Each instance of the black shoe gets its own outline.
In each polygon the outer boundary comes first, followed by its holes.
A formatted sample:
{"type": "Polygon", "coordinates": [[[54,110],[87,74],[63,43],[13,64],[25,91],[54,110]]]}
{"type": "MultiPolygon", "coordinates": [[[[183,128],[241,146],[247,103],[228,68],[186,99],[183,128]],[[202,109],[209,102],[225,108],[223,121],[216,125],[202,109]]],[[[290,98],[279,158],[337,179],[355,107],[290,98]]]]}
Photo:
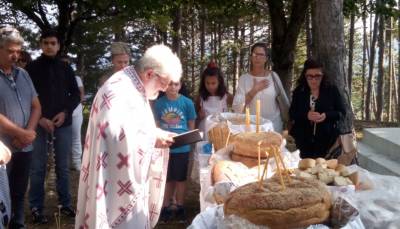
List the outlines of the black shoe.
{"type": "Polygon", "coordinates": [[[166,223],[167,222],[171,220],[172,216],[172,209],[171,211],[170,207],[163,207],[160,214],[160,222],[166,223]]]}
{"type": "Polygon", "coordinates": [[[186,212],[183,206],[179,205],[177,205],[177,208],[175,212],[175,216],[176,220],[180,223],[186,223],[187,221],[186,212]]]}
{"type": "Polygon", "coordinates": [[[65,215],[63,216],[71,217],[75,217],[76,215],[76,211],[71,207],[62,207],[60,210],[61,214],[65,215]]]}
{"type": "Polygon", "coordinates": [[[41,213],[42,212],[38,210],[40,209],[34,208],[33,209],[32,207],[31,212],[33,219],[33,223],[36,224],[47,224],[48,222],[48,220],[46,216],[41,213]]]}
{"type": "Polygon", "coordinates": [[[8,229],[24,229],[26,228],[24,224],[17,223],[13,221],[11,221],[9,225],[8,229]]]}

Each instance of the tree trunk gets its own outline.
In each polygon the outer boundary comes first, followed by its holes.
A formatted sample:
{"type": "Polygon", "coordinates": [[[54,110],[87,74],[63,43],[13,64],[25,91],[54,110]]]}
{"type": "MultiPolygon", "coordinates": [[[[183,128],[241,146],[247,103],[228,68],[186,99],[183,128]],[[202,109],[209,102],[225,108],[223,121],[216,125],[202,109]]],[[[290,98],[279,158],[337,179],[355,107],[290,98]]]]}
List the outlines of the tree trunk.
{"type": "Polygon", "coordinates": [[[364,0],[363,3],[362,21],[363,25],[363,40],[362,51],[363,55],[362,62],[362,93],[361,110],[362,114],[361,115],[361,119],[364,120],[365,116],[365,86],[366,62],[367,41],[366,22],[366,17],[367,11],[366,0],[364,0]]]}
{"type": "Polygon", "coordinates": [[[353,67],[353,59],[354,43],[355,25],[355,13],[353,12],[351,12],[350,21],[349,47],[348,64],[348,78],[347,80],[350,98],[351,98],[352,88],[353,67]]]}
{"type": "MultiPolygon", "coordinates": [[[[217,44],[218,44],[217,46],[218,48],[216,53],[218,57],[218,65],[221,69],[222,68],[221,63],[222,63],[221,59],[222,57],[221,53],[222,49],[221,46],[222,48],[222,40],[223,34],[221,22],[218,22],[217,25],[217,38],[218,36],[217,44]]],[[[227,86],[228,89],[228,84],[227,86]]],[[[226,82],[228,83],[228,81],[226,82]]]]}
{"type": "Polygon", "coordinates": [[[201,9],[200,12],[200,26],[199,24],[200,30],[200,71],[199,71],[201,75],[201,71],[202,72],[204,68],[204,64],[205,60],[204,61],[205,51],[205,23],[206,19],[205,18],[205,14],[204,9],[201,9]]]}
{"type": "Polygon", "coordinates": [[[250,46],[254,44],[254,17],[252,16],[250,20],[250,35],[249,33],[250,39],[249,39],[250,41],[250,46]]]}
{"type": "Polygon", "coordinates": [[[181,33],[182,15],[182,7],[180,6],[178,6],[174,13],[174,20],[172,24],[173,31],[172,38],[172,47],[173,51],[177,54],[178,57],[181,57],[181,33]]]}
{"type": "Polygon", "coordinates": [[[238,71],[239,73],[238,67],[239,69],[238,51],[237,51],[239,47],[239,21],[237,20],[236,24],[234,27],[234,44],[235,44],[232,51],[233,59],[233,67],[232,88],[236,88],[236,84],[238,77],[238,71]]]}
{"type": "Polygon", "coordinates": [[[392,108],[392,93],[393,95],[392,84],[393,67],[392,56],[392,27],[393,29],[392,21],[392,17],[390,17],[387,23],[388,25],[388,29],[386,32],[386,42],[388,45],[388,73],[386,79],[387,84],[386,85],[387,90],[384,90],[388,93],[385,93],[385,104],[384,102],[385,108],[386,117],[385,121],[388,122],[391,120],[392,108]]]}
{"type": "Polygon", "coordinates": [[[314,1],[313,3],[315,11],[314,10],[313,21],[313,55],[324,64],[324,70],[326,73],[326,77],[334,84],[338,87],[342,97],[344,98],[346,110],[346,114],[344,118],[344,125],[342,126],[341,133],[347,133],[351,131],[353,126],[352,122],[353,118],[353,113],[351,107],[351,103],[346,81],[345,58],[345,51],[343,15],[343,0],[333,0],[329,1],[314,1]]]}
{"type": "Polygon", "coordinates": [[[371,118],[370,110],[371,106],[371,100],[372,82],[374,66],[375,54],[375,46],[377,38],[379,15],[375,15],[374,26],[372,35],[370,48],[369,63],[369,70],[367,86],[367,90],[365,104],[365,110],[366,120],[370,120],[371,118]]]}
{"type": "MultiPolygon", "coordinates": [[[[400,17],[399,15],[397,22],[398,20],[398,38],[397,36],[398,46],[397,48],[398,52],[398,64],[397,85],[397,106],[396,104],[397,110],[397,121],[400,122],[400,17]]],[[[400,9],[400,0],[398,2],[398,6],[400,9]]]]}
{"type": "MultiPolygon", "coordinates": [[[[245,67],[244,63],[245,59],[245,35],[246,27],[244,24],[241,30],[240,48],[239,61],[239,71],[238,75],[239,75],[238,79],[236,79],[235,85],[237,85],[239,77],[245,72],[245,67]]],[[[233,94],[236,94],[236,87],[233,87],[233,94]]]]}
{"type": "Polygon", "coordinates": [[[191,25],[191,62],[191,87],[190,87],[193,94],[196,91],[195,88],[196,75],[195,72],[195,42],[196,38],[195,29],[195,18],[196,17],[192,16],[190,21],[191,25]]]}
{"type": "Polygon", "coordinates": [[[300,0],[292,1],[291,9],[287,11],[284,8],[284,4],[282,0],[267,0],[270,17],[272,33],[272,54],[273,70],[279,74],[285,89],[288,95],[291,88],[293,68],[297,39],[301,29],[305,21],[305,17],[310,0],[300,0]],[[290,20],[288,22],[284,12],[290,12],[290,20]]]}
{"type": "Polygon", "coordinates": [[[312,41],[311,18],[311,12],[310,8],[309,8],[306,13],[305,29],[306,33],[306,37],[307,53],[307,58],[311,58],[312,56],[312,41]]]}
{"type": "Polygon", "coordinates": [[[378,66],[377,85],[376,102],[377,108],[376,112],[375,117],[377,121],[381,121],[382,120],[382,116],[384,97],[383,89],[384,85],[384,68],[383,63],[384,65],[385,37],[385,17],[384,15],[380,15],[379,33],[378,44],[379,51],[378,56],[378,66]]]}

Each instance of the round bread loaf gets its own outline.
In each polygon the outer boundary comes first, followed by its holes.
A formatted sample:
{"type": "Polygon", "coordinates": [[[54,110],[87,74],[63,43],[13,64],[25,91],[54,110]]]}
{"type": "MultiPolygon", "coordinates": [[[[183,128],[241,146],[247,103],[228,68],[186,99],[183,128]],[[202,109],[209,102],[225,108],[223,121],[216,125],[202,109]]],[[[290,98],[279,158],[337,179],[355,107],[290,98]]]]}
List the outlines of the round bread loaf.
{"type": "Polygon", "coordinates": [[[230,144],[234,144],[234,148],[233,153],[240,155],[249,157],[258,158],[258,142],[262,141],[260,153],[262,158],[268,157],[266,153],[268,147],[272,145],[281,146],[283,140],[282,136],[278,133],[270,131],[271,132],[262,132],[258,133],[252,132],[246,132],[240,133],[231,137],[230,144]]]}
{"type": "MultiPolygon", "coordinates": [[[[231,155],[231,159],[234,161],[243,163],[245,165],[249,168],[251,168],[258,165],[258,158],[251,157],[245,156],[238,154],[232,153],[231,155]]],[[[260,164],[264,164],[264,163],[267,158],[265,157],[261,157],[261,161],[260,164]]]]}
{"type": "Polygon", "coordinates": [[[278,178],[272,178],[267,180],[260,189],[257,182],[247,184],[238,188],[229,195],[224,204],[224,211],[225,215],[236,215],[246,219],[255,224],[260,225],[265,225],[272,229],[277,228],[300,228],[315,224],[321,223],[328,219],[330,213],[331,201],[330,194],[325,185],[317,180],[298,177],[292,177],[290,182],[286,182],[286,188],[284,191],[278,178]]]}
{"type": "Polygon", "coordinates": [[[218,182],[225,181],[230,181],[234,183],[234,184],[238,184],[242,181],[241,180],[248,172],[247,173],[248,168],[242,164],[230,161],[222,160],[223,161],[219,161],[213,166],[212,175],[212,183],[213,185],[218,182]]]}

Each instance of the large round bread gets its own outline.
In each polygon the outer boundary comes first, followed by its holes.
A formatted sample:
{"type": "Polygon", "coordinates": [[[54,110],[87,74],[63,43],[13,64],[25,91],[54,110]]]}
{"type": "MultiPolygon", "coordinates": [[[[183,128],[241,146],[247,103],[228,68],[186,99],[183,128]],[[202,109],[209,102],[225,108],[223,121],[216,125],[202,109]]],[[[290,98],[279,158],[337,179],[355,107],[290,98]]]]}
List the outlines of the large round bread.
{"type": "Polygon", "coordinates": [[[252,132],[246,132],[240,133],[231,137],[230,143],[234,145],[234,153],[240,155],[251,157],[258,158],[258,143],[262,140],[261,149],[261,157],[266,157],[266,152],[268,147],[272,145],[281,146],[283,140],[282,136],[278,133],[271,131],[269,132],[262,132],[258,133],[252,132]]]}
{"type": "Polygon", "coordinates": [[[218,182],[225,181],[230,181],[234,183],[234,184],[238,184],[240,183],[242,178],[247,175],[248,171],[247,172],[248,168],[242,164],[235,162],[223,160],[222,161],[218,161],[213,167],[212,174],[212,183],[213,185],[218,182]]]}
{"type": "MultiPolygon", "coordinates": [[[[245,165],[249,168],[251,168],[258,165],[258,158],[251,157],[245,156],[238,154],[232,153],[231,155],[231,159],[234,161],[243,163],[245,165]]],[[[261,161],[260,164],[264,164],[264,162],[266,159],[266,157],[261,157],[261,161]]]]}
{"type": "Polygon", "coordinates": [[[265,225],[272,229],[277,228],[299,228],[306,227],[310,225],[324,222],[329,217],[331,204],[331,197],[325,185],[317,180],[297,177],[292,177],[290,184],[286,179],[286,189],[283,190],[278,177],[275,177],[263,182],[262,189],[259,188],[258,182],[250,183],[238,188],[229,195],[224,204],[224,211],[225,215],[229,215],[233,214],[244,218],[257,225],[265,225]]]}

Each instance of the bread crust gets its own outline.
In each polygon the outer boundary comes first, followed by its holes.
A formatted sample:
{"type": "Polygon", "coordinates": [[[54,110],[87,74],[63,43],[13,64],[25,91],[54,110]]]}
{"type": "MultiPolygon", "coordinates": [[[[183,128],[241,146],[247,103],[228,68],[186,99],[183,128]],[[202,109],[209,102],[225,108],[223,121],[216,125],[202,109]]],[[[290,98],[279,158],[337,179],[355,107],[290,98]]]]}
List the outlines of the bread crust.
{"type": "Polygon", "coordinates": [[[240,187],[231,193],[226,200],[224,206],[224,211],[226,215],[234,214],[246,219],[255,224],[260,225],[266,225],[271,228],[296,228],[303,227],[324,222],[329,216],[331,204],[331,199],[330,194],[325,185],[317,180],[297,177],[292,177],[292,182],[286,182],[286,189],[283,191],[278,178],[272,178],[263,183],[262,189],[259,189],[258,182],[254,182],[240,187]]]}
{"type": "Polygon", "coordinates": [[[234,148],[233,153],[240,155],[249,157],[258,158],[258,142],[262,141],[260,153],[261,157],[264,158],[267,156],[266,152],[269,146],[275,145],[281,147],[283,140],[282,136],[278,133],[271,131],[269,132],[262,132],[258,133],[252,132],[248,132],[240,133],[231,137],[230,142],[232,144],[234,144],[234,148]]]}

